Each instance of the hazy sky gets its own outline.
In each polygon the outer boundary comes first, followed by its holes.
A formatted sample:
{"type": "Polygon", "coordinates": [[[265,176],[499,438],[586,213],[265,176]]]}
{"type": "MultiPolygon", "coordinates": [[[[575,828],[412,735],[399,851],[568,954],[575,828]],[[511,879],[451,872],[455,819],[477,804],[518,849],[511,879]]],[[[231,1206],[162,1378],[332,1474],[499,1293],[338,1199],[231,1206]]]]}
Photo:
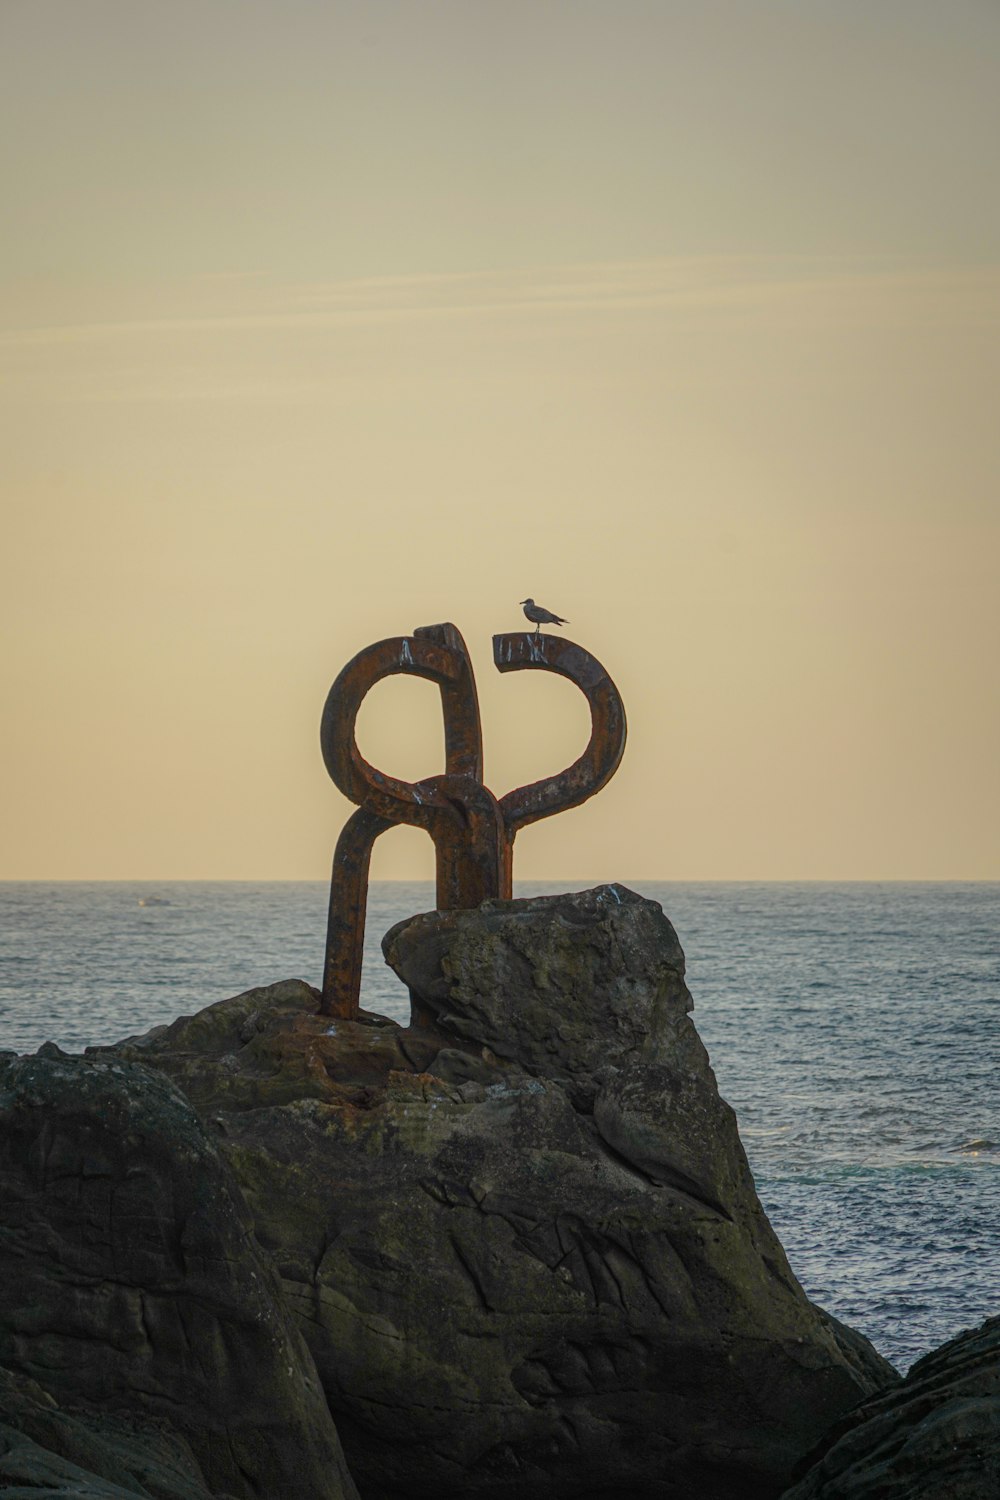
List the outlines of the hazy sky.
{"type": "MultiPolygon", "coordinates": [[[[473,648],[483,709],[489,784],[498,792],[566,765],[585,742],[587,716],[576,690],[545,673],[498,677],[490,663],[491,633],[519,627],[527,593],[570,618],[570,633],[603,661],[624,693],[631,735],[619,776],[590,805],[529,829],[517,840],[515,874],[557,878],[1000,878],[1000,193],[1000,6],[993,0],[726,0],[357,0],[0,0],[0,412],[2,695],[0,878],[271,878],[324,876],[347,808],[319,759],[318,719],[331,679],[368,642],[451,618],[473,648]]],[[[361,715],[361,746],[381,768],[414,778],[443,767],[436,689],[398,678],[380,685],[361,715]]],[[[431,876],[431,841],[401,829],[377,845],[376,876],[431,876]]]]}

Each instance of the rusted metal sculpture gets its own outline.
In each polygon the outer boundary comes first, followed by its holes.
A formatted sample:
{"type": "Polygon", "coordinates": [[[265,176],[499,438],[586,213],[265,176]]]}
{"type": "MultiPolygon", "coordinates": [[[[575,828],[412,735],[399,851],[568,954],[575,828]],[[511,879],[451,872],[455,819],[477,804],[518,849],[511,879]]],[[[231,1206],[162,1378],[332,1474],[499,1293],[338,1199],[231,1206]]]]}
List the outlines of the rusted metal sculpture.
{"type": "Polygon", "coordinates": [[[349,1018],[357,1015],[371,851],[376,837],[397,822],[426,828],[436,847],[437,906],[440,910],[475,907],[489,897],[511,897],[513,842],[521,827],[584,802],[608,782],[620,763],[627,737],[624,707],[616,686],[598,660],[571,640],[531,633],[504,634],[493,637],[494,663],[501,672],[535,668],[556,672],[578,685],[589,702],[592,724],[589,744],[578,760],[561,773],[517,789],[498,800],[483,784],[482,735],[476,686],[466,643],[452,623],[417,628],[412,635],[387,639],[363,649],[339,674],[328,695],[321,723],[321,746],[326,767],[335,784],[358,808],[343,828],[334,856],[321,1010],[332,1017],[349,1018]],[[354,727],[363,698],[378,681],[393,674],[418,675],[438,684],[445,718],[445,772],[414,784],[378,772],[359,754],[354,727]]]}

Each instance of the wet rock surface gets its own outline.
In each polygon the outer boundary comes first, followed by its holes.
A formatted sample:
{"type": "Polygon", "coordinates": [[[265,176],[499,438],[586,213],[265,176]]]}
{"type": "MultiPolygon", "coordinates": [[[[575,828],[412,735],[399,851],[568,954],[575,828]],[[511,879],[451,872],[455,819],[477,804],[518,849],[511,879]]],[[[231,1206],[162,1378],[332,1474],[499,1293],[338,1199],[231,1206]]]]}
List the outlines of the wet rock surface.
{"type": "Polygon", "coordinates": [[[207,1492],[238,1497],[301,1495],[347,1500],[355,1493],[311,1358],[285,1306],[280,1281],[254,1238],[247,1208],[229,1170],[184,1097],[161,1075],[119,1059],[67,1057],[49,1044],[33,1057],[0,1059],[0,1364],[10,1371],[4,1391],[15,1412],[0,1442],[0,1484],[67,1481],[66,1465],[91,1470],[118,1494],[136,1479],[139,1493],[188,1500],[207,1492]],[[166,1425],[176,1482],[171,1490],[149,1438],[135,1440],[132,1466],[121,1456],[129,1419],[166,1425]],[[84,1413],[78,1420],[56,1415],[63,1406],[84,1413]],[[11,1385],[25,1377],[39,1388],[11,1385]],[[57,1403],[45,1417],[45,1400],[57,1403]]]}
{"type": "Polygon", "coordinates": [[[867,1343],[808,1303],[757,1200],[731,1109],[720,1099],[706,1053],[693,1027],[678,938],[659,907],[616,885],[570,896],[487,903],[477,911],[418,916],[387,935],[385,954],[412,991],[414,1020],[408,1029],[369,1015],[348,1023],[319,1016],[317,992],[296,980],[247,993],[119,1047],[117,1057],[163,1069],[187,1095],[226,1157],[252,1211],[257,1238],[279,1268],[286,1298],[311,1349],[353,1473],[365,1500],[411,1497],[691,1497],[738,1500],[778,1496],[799,1460],[840,1413],[896,1377],[867,1343]]]}
{"type": "Polygon", "coordinates": [[[786,1493],[784,1500],[995,1500],[1000,1493],[1000,1318],[994,1318],[952,1340],[918,1361],[899,1385],[879,1397],[863,1402],[826,1436],[823,1455],[814,1461],[801,1481],[786,1493]]]}

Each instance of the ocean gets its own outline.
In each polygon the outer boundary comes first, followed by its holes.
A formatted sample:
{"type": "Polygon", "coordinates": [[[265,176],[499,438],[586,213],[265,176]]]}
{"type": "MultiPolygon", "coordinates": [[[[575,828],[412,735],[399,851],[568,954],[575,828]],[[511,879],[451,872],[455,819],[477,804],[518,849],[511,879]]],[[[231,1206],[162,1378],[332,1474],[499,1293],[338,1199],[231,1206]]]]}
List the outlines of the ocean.
{"type": "MultiPolygon", "coordinates": [[[[636,883],[632,888],[664,905],[685,950],[696,1025],[710,1053],[722,1093],[734,1107],[761,1200],[808,1295],[864,1334],[899,1368],[1000,1308],[1000,884],[636,883]]],[[[0,885],[0,1050],[31,1051],[50,1038],[68,1052],[120,1039],[248,988],[292,976],[321,981],[327,887],[312,883],[9,883],[0,885]]],[[[381,882],[371,888],[362,1005],[406,1021],[407,994],[381,960],[380,937],[396,920],[433,907],[432,883],[381,882]]],[[[518,896],[566,889],[557,883],[518,883],[518,896]]]]}

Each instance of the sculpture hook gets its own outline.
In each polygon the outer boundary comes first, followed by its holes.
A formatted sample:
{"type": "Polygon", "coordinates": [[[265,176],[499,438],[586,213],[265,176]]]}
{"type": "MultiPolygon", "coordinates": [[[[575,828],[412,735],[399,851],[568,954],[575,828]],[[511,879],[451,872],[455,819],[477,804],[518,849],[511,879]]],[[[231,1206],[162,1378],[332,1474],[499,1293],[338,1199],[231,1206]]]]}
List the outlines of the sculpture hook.
{"type": "Polygon", "coordinates": [[[521,633],[494,636],[494,663],[501,672],[530,668],[554,671],[574,682],[586,696],[591,712],[591,737],[583,756],[561,773],[512,791],[498,801],[483,783],[482,735],[475,681],[467,648],[459,630],[447,624],[419,628],[410,636],[390,638],[363,649],[345,666],[330,689],[322,715],[321,746],[327,770],[340,791],[359,807],[341,831],[333,861],[321,1011],[345,1019],[357,1015],[371,853],[376,837],[398,822],[426,828],[435,843],[438,910],[473,907],[490,897],[511,898],[513,842],[520,827],[584,802],[608,782],[620,763],[626,739],[626,719],[620,694],[602,665],[579,645],[561,638],[521,633]],[[354,728],[363,698],[378,681],[395,674],[418,675],[435,682],[440,689],[445,729],[446,762],[444,773],[412,784],[379,772],[360,755],[354,728]]]}

